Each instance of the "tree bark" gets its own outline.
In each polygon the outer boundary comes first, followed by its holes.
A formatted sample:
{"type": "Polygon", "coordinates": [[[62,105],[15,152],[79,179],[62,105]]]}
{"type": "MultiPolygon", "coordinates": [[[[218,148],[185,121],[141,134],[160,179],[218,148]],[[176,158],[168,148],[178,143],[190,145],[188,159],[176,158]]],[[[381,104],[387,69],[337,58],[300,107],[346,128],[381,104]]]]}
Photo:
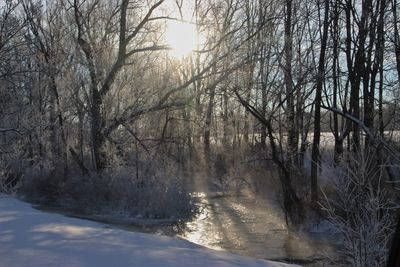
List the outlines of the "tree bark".
{"type": "Polygon", "coordinates": [[[286,99],[287,103],[286,110],[286,118],[288,134],[288,147],[289,161],[291,165],[291,169],[294,170],[295,161],[296,153],[297,155],[298,144],[296,136],[295,106],[295,99],[293,90],[292,79],[292,60],[293,48],[292,25],[292,15],[293,7],[292,0],[285,0],[285,12],[284,39],[285,37],[284,44],[285,63],[284,68],[284,77],[286,93],[286,99]]]}
{"type": "Polygon", "coordinates": [[[314,132],[312,149],[311,170],[311,200],[313,205],[317,207],[318,197],[318,171],[320,160],[320,155],[319,148],[320,144],[321,126],[321,111],[322,93],[323,85],[325,77],[325,56],[327,44],[328,35],[329,15],[329,0],[325,0],[323,30],[323,34],[321,42],[321,49],[320,53],[318,69],[316,90],[316,94],[314,102],[315,107],[314,122],[314,132]]]}
{"type": "Polygon", "coordinates": [[[216,89],[213,85],[209,90],[209,99],[207,108],[206,113],[205,125],[204,134],[204,155],[206,167],[206,171],[209,178],[211,175],[211,163],[210,165],[211,157],[210,139],[211,133],[211,129],[212,119],[214,107],[215,89],[216,89]]]}

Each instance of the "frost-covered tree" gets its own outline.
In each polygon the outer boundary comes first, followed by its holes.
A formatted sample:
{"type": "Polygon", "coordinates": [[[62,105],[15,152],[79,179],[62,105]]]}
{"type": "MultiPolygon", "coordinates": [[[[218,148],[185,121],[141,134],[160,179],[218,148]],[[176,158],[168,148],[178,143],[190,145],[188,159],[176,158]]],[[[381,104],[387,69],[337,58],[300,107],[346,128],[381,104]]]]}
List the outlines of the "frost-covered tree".
{"type": "Polygon", "coordinates": [[[384,171],[384,167],[376,165],[375,159],[372,153],[359,152],[354,154],[347,154],[347,161],[343,161],[340,166],[335,169],[335,175],[331,180],[332,186],[336,193],[334,197],[329,198],[325,196],[325,200],[322,202],[323,210],[327,213],[328,219],[334,228],[343,238],[343,246],[340,252],[349,266],[361,267],[364,266],[386,266],[386,262],[395,223],[394,212],[398,207],[393,201],[387,190],[382,174],[384,171]]]}

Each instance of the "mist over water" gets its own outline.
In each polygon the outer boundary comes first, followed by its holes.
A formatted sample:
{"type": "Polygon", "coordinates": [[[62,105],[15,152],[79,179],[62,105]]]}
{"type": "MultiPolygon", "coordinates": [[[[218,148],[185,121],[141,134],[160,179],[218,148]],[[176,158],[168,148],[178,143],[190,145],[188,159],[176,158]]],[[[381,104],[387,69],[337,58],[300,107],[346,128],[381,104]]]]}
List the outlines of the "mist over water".
{"type": "Polygon", "coordinates": [[[308,233],[288,230],[285,223],[285,219],[280,207],[271,200],[258,200],[254,197],[246,195],[221,197],[217,195],[208,196],[204,193],[199,195],[201,206],[200,213],[191,221],[186,223],[184,231],[180,236],[192,242],[212,248],[225,250],[236,253],[257,258],[290,262],[310,266],[322,266],[337,257],[335,253],[337,245],[333,235],[318,233],[308,233]]]}

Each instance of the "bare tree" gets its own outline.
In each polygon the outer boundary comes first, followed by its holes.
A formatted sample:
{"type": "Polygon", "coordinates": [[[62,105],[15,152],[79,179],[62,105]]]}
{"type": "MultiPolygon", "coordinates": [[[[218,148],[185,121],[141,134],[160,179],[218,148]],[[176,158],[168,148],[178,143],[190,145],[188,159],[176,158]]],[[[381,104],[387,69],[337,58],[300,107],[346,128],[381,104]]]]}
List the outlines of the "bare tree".
{"type": "Polygon", "coordinates": [[[62,112],[61,99],[58,86],[56,81],[61,72],[61,68],[65,68],[63,61],[68,62],[64,57],[67,55],[62,46],[65,32],[62,26],[63,24],[61,20],[62,12],[62,7],[56,4],[44,10],[39,3],[34,3],[31,1],[26,1],[23,6],[27,21],[29,25],[29,29],[32,35],[32,42],[35,49],[34,53],[44,61],[38,62],[39,66],[39,70],[47,81],[49,98],[49,129],[50,135],[49,137],[51,154],[49,159],[53,160],[53,172],[60,166],[64,165],[64,177],[66,177],[68,170],[67,143],[64,125],[64,120],[62,112]]]}
{"type": "Polygon", "coordinates": [[[321,121],[321,109],[322,95],[323,85],[325,74],[325,56],[327,44],[328,35],[329,17],[329,0],[325,0],[323,27],[323,31],[321,43],[321,48],[318,66],[317,80],[315,101],[314,103],[315,107],[314,120],[314,130],[312,151],[311,164],[311,198],[314,205],[316,206],[318,199],[318,169],[320,158],[319,149],[320,143],[321,127],[320,129],[321,121]]]}

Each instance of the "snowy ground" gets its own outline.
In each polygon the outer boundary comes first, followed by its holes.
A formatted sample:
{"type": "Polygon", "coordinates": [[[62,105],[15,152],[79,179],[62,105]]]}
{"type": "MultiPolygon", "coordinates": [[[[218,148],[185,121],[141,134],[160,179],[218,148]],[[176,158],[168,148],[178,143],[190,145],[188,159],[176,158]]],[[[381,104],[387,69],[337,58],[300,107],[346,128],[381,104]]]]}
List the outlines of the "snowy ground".
{"type": "Polygon", "coordinates": [[[108,266],[112,267],[135,266],[139,267],[146,266],[168,267],[191,266],[257,266],[272,267],[295,266],[274,262],[254,259],[220,251],[211,250],[177,238],[139,233],[134,233],[111,228],[106,225],[89,221],[71,218],[56,214],[42,212],[34,209],[28,204],[4,195],[0,195],[0,267],[34,267],[38,266],[42,267],[51,266],[62,267],[66,266],[71,267],[108,266]]]}

